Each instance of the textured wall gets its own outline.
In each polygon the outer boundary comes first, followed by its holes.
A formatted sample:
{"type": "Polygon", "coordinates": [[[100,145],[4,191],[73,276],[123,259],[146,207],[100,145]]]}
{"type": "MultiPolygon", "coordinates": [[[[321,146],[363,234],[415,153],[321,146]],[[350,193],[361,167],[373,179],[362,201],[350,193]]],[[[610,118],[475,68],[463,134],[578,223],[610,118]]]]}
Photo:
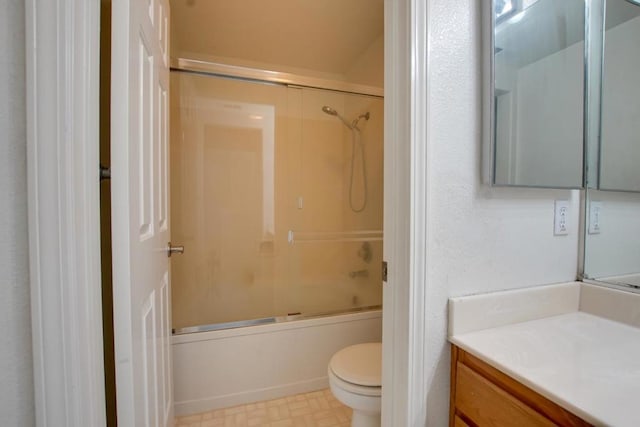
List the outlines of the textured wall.
{"type": "Polygon", "coordinates": [[[427,335],[428,367],[428,426],[447,426],[449,391],[449,348],[446,340],[447,326],[447,301],[449,297],[573,280],[576,276],[578,256],[578,192],[558,190],[491,188],[481,184],[481,120],[480,115],[481,83],[480,27],[479,2],[470,0],[455,2],[444,0],[430,0],[429,5],[429,115],[428,120],[430,195],[428,257],[427,310],[429,314],[427,335]],[[572,200],[570,232],[568,236],[553,237],[553,203],[556,198],[572,200]]]}
{"type": "Polygon", "coordinates": [[[25,58],[24,54],[25,18],[24,2],[19,0],[0,0],[0,67],[2,75],[0,79],[0,205],[2,209],[0,217],[0,239],[4,247],[0,261],[0,326],[2,330],[0,337],[0,411],[3,426],[29,426],[35,424],[33,397],[29,286],[28,271],[26,158],[25,119],[25,58]]]}

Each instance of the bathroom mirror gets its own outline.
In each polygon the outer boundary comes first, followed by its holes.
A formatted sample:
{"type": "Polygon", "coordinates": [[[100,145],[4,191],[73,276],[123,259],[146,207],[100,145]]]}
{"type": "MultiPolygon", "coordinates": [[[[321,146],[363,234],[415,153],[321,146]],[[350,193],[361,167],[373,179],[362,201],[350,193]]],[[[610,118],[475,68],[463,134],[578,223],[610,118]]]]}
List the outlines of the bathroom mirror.
{"type": "Polygon", "coordinates": [[[599,149],[588,155],[598,160],[599,171],[597,185],[588,184],[602,190],[588,189],[586,199],[584,265],[584,278],[624,286],[640,291],[640,161],[640,86],[637,81],[637,72],[640,68],[640,51],[637,46],[640,36],[640,3],[627,0],[599,0],[598,8],[604,11],[604,31],[599,32],[604,46],[602,58],[601,121],[599,149]]]}
{"type": "Polygon", "coordinates": [[[604,190],[640,192],[640,83],[637,78],[640,67],[640,50],[637,45],[640,40],[640,3],[626,0],[606,0],[604,43],[602,70],[601,121],[598,188],[604,190]]]}
{"type": "Polygon", "coordinates": [[[584,279],[630,287],[640,292],[640,237],[640,193],[632,192],[623,192],[603,191],[587,189],[587,210],[588,214],[585,228],[584,279]]]}
{"type": "Polygon", "coordinates": [[[491,0],[484,2],[484,59],[485,82],[483,95],[484,151],[484,180],[492,185],[564,188],[581,188],[583,184],[584,131],[585,31],[585,0],[491,0]]]}

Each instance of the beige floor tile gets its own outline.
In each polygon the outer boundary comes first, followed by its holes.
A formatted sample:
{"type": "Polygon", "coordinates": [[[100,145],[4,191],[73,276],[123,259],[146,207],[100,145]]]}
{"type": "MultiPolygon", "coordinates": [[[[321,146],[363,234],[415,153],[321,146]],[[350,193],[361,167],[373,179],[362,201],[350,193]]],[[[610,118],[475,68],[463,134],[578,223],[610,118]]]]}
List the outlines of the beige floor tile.
{"type": "Polygon", "coordinates": [[[318,420],[324,418],[326,418],[332,416],[332,411],[328,410],[322,410],[318,411],[315,411],[313,414],[315,419],[318,420]]]}
{"type": "Polygon", "coordinates": [[[247,416],[246,412],[242,412],[235,415],[235,427],[247,427],[247,416]]]}
{"type": "Polygon", "coordinates": [[[186,424],[190,424],[192,423],[201,421],[202,417],[202,414],[196,414],[187,416],[181,417],[180,416],[177,420],[178,423],[186,424]]]}
{"type": "Polygon", "coordinates": [[[314,391],[316,392],[311,392],[306,394],[307,399],[310,399],[322,397],[324,396],[324,392],[322,391],[314,391]]]}
{"type": "Polygon", "coordinates": [[[257,418],[261,418],[268,417],[268,412],[267,408],[256,408],[252,410],[247,409],[247,415],[248,419],[257,418]]]}
{"type": "Polygon", "coordinates": [[[225,409],[219,409],[211,411],[202,414],[202,420],[217,419],[224,419],[225,415],[225,409]]]}
{"type": "Polygon", "coordinates": [[[205,419],[201,422],[200,427],[223,427],[225,424],[225,419],[223,418],[213,418],[209,419],[205,419]]]}
{"type": "Polygon", "coordinates": [[[325,389],[266,401],[220,409],[198,414],[176,418],[176,427],[337,427],[350,426],[351,410],[335,399],[329,389],[325,389]]]}
{"type": "Polygon", "coordinates": [[[252,427],[264,426],[269,424],[270,422],[268,416],[261,416],[259,417],[249,417],[247,421],[247,426],[252,427]]]}
{"type": "Polygon", "coordinates": [[[291,410],[305,408],[309,408],[309,404],[307,400],[305,399],[304,399],[300,401],[295,401],[291,403],[288,404],[288,408],[291,410]]]}
{"type": "Polygon", "coordinates": [[[287,398],[281,398],[279,399],[271,400],[266,402],[267,407],[272,406],[279,406],[287,403],[287,398]]]}
{"type": "Polygon", "coordinates": [[[314,397],[308,399],[309,405],[312,410],[316,410],[320,409],[319,401],[317,400],[320,398],[314,397]]]}
{"type": "Polygon", "coordinates": [[[331,416],[331,417],[321,419],[317,421],[317,426],[320,427],[339,427],[340,423],[335,416],[331,416]]]}
{"type": "Polygon", "coordinates": [[[225,416],[233,415],[246,412],[246,405],[241,405],[239,406],[232,407],[230,408],[226,408],[224,411],[225,416]]]}
{"type": "Polygon", "coordinates": [[[268,416],[269,420],[274,421],[280,420],[281,418],[279,407],[275,406],[273,407],[268,407],[268,416]]]}
{"type": "Polygon", "coordinates": [[[342,423],[347,423],[351,421],[351,409],[347,408],[342,408],[341,410],[333,412],[336,414],[336,418],[342,423]]]}

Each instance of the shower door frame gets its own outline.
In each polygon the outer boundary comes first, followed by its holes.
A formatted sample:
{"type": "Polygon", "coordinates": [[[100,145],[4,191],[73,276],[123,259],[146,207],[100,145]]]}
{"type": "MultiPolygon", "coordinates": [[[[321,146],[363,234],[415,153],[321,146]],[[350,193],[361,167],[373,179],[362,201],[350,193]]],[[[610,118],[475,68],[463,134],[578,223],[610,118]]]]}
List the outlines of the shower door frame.
{"type": "MultiPolygon", "coordinates": [[[[79,180],[97,180],[99,57],[99,3],[74,0],[56,0],[49,2],[26,0],[27,114],[29,241],[35,396],[37,425],[59,424],[68,426],[105,425],[103,378],[101,338],[99,211],[98,185],[79,185],[79,180]],[[54,138],[63,167],[45,156],[52,145],[50,135],[54,138]],[[74,387],[70,387],[60,365],[73,365],[74,387]],[[82,69],[84,78],[73,78],[72,66],[82,69]],[[72,140],[60,129],[78,129],[72,140]],[[85,343],[89,351],[77,352],[78,342],[85,343]],[[38,182],[58,183],[44,189],[37,186],[38,182]],[[89,341],[77,341],[68,337],[85,337],[89,341]],[[59,322],[71,315],[74,322],[59,322]],[[49,292],[50,298],[41,298],[43,291],[49,292]],[[86,233],[74,232],[80,226],[86,233]],[[63,355],[73,355],[72,361],[63,355]]],[[[430,120],[427,112],[428,2],[417,0],[385,0],[385,184],[384,255],[389,264],[389,278],[383,289],[383,386],[387,392],[383,396],[382,420],[384,426],[424,425],[426,421],[427,367],[426,313],[428,212],[428,144],[427,131],[430,120]]]]}
{"type": "MultiPolygon", "coordinates": [[[[251,84],[263,84],[285,88],[329,92],[346,96],[367,97],[384,101],[384,88],[341,81],[323,79],[296,74],[237,66],[213,62],[183,58],[171,58],[171,73],[190,75],[214,79],[229,80],[251,84]]],[[[294,309],[289,311],[295,314],[274,313],[261,317],[241,318],[216,322],[197,322],[187,326],[173,327],[173,334],[178,335],[221,330],[294,321],[345,314],[351,314],[365,311],[382,309],[382,302],[378,304],[364,305],[355,307],[331,308],[308,312],[301,312],[294,309]]],[[[299,239],[304,242],[318,239],[327,242],[335,239],[336,235],[343,234],[346,239],[360,239],[367,242],[383,241],[382,226],[374,230],[364,230],[337,232],[309,232],[289,230],[288,238],[289,244],[299,240],[298,236],[306,236],[299,239]]],[[[189,104],[189,108],[197,109],[219,104],[221,107],[229,105],[231,101],[208,100],[202,103],[196,102],[189,104]]],[[[263,116],[268,114],[264,111],[243,111],[243,113],[254,113],[263,116]]],[[[185,239],[178,236],[171,237],[180,241],[185,239]]],[[[373,265],[374,270],[380,266],[373,265]]],[[[220,124],[213,119],[212,123],[220,124]]]]}

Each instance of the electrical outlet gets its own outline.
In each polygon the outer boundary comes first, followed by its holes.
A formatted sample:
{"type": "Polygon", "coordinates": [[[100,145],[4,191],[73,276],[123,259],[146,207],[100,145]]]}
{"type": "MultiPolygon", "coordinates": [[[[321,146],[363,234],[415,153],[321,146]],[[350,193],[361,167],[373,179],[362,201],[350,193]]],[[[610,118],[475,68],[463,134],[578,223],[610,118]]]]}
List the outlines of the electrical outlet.
{"type": "Polygon", "coordinates": [[[589,204],[589,221],[588,234],[599,234],[601,231],[602,207],[602,202],[591,201],[589,204]]]}
{"type": "Polygon", "coordinates": [[[569,201],[565,200],[556,200],[555,203],[554,228],[554,235],[568,235],[569,210],[569,201]]]}

